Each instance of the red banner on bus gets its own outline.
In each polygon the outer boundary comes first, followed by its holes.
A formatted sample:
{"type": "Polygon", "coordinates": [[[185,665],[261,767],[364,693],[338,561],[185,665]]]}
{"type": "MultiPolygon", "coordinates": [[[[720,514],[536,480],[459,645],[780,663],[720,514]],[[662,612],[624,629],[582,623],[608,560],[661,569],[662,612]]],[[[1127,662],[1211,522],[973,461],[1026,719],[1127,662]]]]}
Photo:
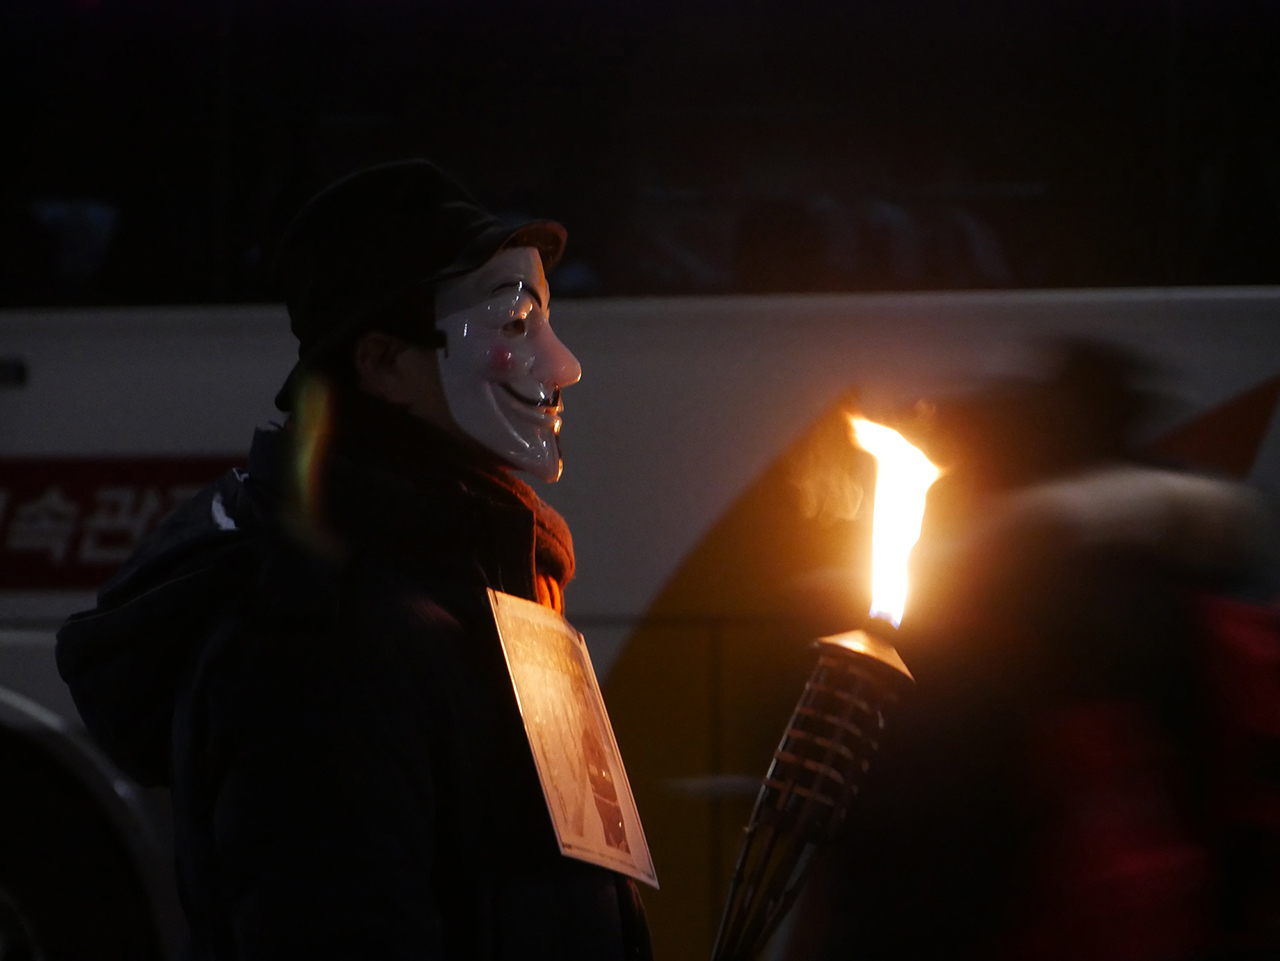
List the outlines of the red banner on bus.
{"type": "Polygon", "coordinates": [[[154,457],[147,458],[61,459],[0,459],[0,590],[94,590],[107,580],[158,523],[199,489],[228,470],[244,466],[244,458],[218,457],[188,458],[154,457]]]}

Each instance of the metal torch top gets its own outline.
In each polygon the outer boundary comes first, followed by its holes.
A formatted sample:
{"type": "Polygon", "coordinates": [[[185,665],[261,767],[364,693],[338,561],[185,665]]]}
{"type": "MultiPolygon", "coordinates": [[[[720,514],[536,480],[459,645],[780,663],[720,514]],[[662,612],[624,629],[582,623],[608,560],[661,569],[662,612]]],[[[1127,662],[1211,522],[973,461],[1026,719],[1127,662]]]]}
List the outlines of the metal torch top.
{"type": "Polygon", "coordinates": [[[892,644],[888,641],[864,630],[855,630],[848,632],[819,638],[817,644],[840,648],[846,651],[873,659],[901,674],[907,679],[914,680],[911,673],[892,644]]]}

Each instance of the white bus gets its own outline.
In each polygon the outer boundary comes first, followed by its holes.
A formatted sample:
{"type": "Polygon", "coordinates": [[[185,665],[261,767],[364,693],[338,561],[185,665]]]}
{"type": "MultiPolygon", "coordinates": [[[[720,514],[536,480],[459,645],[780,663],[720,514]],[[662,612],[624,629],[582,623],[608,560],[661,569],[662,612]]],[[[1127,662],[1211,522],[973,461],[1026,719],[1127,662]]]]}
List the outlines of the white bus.
{"type": "MultiPolygon", "coordinates": [[[[244,458],[254,428],[279,417],[270,403],[295,354],[283,308],[271,306],[0,311],[0,956],[169,958],[180,948],[184,927],[173,883],[164,791],[139,788],[118,772],[87,737],[54,664],[54,632],[68,614],[92,606],[95,589],[154,523],[192,488],[244,458]]],[[[1188,420],[1280,376],[1280,288],[1036,292],[577,300],[555,304],[556,329],[582,362],[584,380],[566,393],[564,480],[543,493],[570,520],[581,571],[568,596],[570,616],[586,629],[597,671],[606,675],[657,592],[741,491],[851,386],[876,406],[910,402],[918,396],[959,391],[986,376],[1027,370],[1037,341],[1055,334],[1087,334],[1132,345],[1170,371],[1188,420]]],[[[1272,494],[1280,488],[1280,430],[1263,429],[1249,479],[1272,494]]]]}

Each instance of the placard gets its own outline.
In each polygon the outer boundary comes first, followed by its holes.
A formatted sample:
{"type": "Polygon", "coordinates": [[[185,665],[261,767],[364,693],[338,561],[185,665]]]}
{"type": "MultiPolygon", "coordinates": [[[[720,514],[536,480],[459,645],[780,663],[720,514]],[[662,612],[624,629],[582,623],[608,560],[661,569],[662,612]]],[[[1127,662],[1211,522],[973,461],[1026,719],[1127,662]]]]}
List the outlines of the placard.
{"type": "Polygon", "coordinates": [[[623,873],[658,888],[658,883],[640,820],[583,637],[560,614],[540,604],[489,589],[491,604],[525,729],[562,854],[623,873]]]}

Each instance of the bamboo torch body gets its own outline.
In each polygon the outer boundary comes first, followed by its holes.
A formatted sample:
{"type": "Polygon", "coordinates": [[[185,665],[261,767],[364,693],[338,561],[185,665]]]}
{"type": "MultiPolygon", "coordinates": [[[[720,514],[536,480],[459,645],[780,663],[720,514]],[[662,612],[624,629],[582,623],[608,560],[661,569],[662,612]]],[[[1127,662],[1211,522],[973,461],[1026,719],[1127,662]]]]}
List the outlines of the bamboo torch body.
{"type": "Polygon", "coordinates": [[[885,731],[885,713],[912,678],[892,645],[867,631],[855,631],[818,640],[818,660],[786,728],[763,783],[744,835],[712,961],[750,961],[759,955],[804,888],[815,852],[837,834],[885,731]]]}

